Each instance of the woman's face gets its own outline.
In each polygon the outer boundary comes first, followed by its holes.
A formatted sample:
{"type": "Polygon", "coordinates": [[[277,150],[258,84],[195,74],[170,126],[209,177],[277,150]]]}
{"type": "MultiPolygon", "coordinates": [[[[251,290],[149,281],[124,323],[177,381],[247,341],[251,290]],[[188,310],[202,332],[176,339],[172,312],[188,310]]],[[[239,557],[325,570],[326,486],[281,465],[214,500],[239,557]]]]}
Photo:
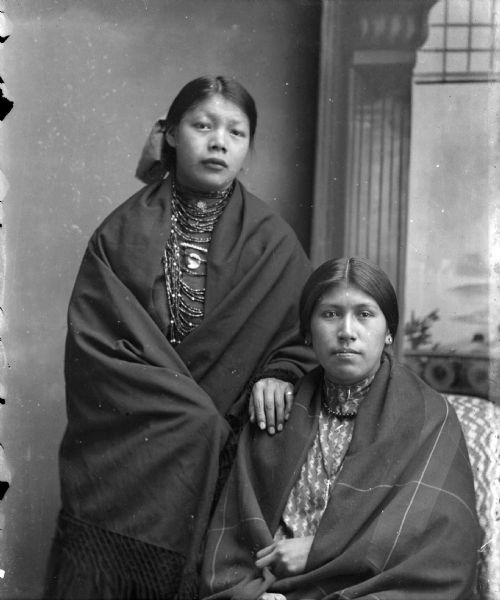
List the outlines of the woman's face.
{"type": "Polygon", "coordinates": [[[248,117],[237,105],[220,95],[214,95],[201,102],[185,113],[178,125],[167,132],[167,142],[176,150],[176,176],[178,181],[189,188],[205,192],[222,190],[228,187],[238,174],[241,169],[249,148],[250,140],[248,117]]]}
{"type": "Polygon", "coordinates": [[[389,331],[386,320],[377,302],[369,295],[357,288],[343,283],[326,292],[318,301],[313,311],[310,326],[311,341],[318,360],[331,380],[337,383],[349,385],[360,381],[376,372],[380,364],[381,357],[389,331]]]}

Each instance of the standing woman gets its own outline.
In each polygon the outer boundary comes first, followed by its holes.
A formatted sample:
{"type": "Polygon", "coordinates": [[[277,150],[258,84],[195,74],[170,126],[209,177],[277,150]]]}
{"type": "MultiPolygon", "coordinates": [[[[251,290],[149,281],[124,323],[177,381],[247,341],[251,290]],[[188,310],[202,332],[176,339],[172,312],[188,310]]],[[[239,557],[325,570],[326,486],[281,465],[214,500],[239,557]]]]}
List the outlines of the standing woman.
{"type": "Polygon", "coordinates": [[[188,83],[174,100],[165,121],[157,122],[145,147],[136,175],[149,184],[116,209],[93,234],[78,274],[69,308],[65,366],[68,424],[60,450],[62,505],[48,568],[46,597],[51,599],[152,598],[196,598],[198,560],[220,473],[228,468],[233,441],[246,415],[271,434],[281,430],[291,409],[293,382],[312,366],[312,354],[301,346],[297,325],[299,290],[311,271],[308,261],[290,226],[236,180],[254,138],[257,116],[254,100],[238,82],[221,77],[201,77],[188,83]]]}

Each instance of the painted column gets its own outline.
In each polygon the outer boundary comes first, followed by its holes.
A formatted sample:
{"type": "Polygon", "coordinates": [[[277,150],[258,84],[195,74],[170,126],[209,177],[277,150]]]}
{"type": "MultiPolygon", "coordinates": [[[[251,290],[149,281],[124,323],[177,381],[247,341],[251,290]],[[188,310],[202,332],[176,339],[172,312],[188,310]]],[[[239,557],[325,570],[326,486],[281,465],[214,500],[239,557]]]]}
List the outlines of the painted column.
{"type": "Polygon", "coordinates": [[[377,263],[388,273],[402,302],[404,295],[404,272],[406,245],[411,96],[411,79],[417,51],[427,35],[427,15],[435,0],[323,0],[317,151],[311,255],[315,265],[333,256],[352,255],[365,257],[377,263]]]}

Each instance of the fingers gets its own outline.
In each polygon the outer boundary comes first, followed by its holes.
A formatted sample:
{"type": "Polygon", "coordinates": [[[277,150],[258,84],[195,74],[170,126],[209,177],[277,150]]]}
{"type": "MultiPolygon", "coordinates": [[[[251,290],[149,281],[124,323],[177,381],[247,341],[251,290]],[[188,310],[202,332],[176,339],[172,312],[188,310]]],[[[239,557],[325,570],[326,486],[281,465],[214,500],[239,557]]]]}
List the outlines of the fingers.
{"type": "Polygon", "coordinates": [[[277,431],[282,431],[284,424],[285,401],[284,397],[285,395],[282,391],[278,389],[275,393],[275,407],[276,423],[276,427],[277,431]]]}
{"type": "Polygon", "coordinates": [[[285,405],[284,416],[286,422],[289,419],[293,403],[294,397],[293,389],[291,386],[286,390],[285,395],[285,405]]]}
{"type": "Polygon", "coordinates": [[[272,567],[270,566],[274,564],[275,559],[274,548],[270,553],[257,559],[255,562],[255,566],[259,569],[262,569],[266,567],[272,567]]]}
{"type": "Polygon", "coordinates": [[[251,422],[256,423],[261,430],[267,429],[268,433],[272,435],[277,431],[282,431],[285,423],[289,418],[294,399],[293,386],[289,383],[272,378],[269,378],[260,380],[254,384],[249,404],[249,417],[251,422]]]}
{"type": "Polygon", "coordinates": [[[289,418],[293,403],[294,396],[293,392],[293,388],[290,383],[280,382],[280,385],[275,388],[275,404],[276,426],[277,432],[282,431],[285,423],[289,418]]]}
{"type": "Polygon", "coordinates": [[[254,419],[252,422],[256,421],[259,428],[263,430],[267,427],[268,431],[271,435],[275,433],[275,385],[272,384],[268,378],[264,380],[260,380],[254,384],[250,404],[254,404],[252,408],[249,408],[251,418],[253,409],[254,415],[254,419]]]}
{"type": "Polygon", "coordinates": [[[276,406],[275,401],[276,397],[275,390],[274,386],[266,386],[264,390],[264,408],[267,427],[268,433],[272,435],[275,433],[275,410],[276,406]]]}
{"type": "Polygon", "coordinates": [[[274,542],[274,543],[270,545],[259,550],[256,554],[256,556],[258,559],[266,556],[272,553],[276,547],[276,542],[274,542]]]}
{"type": "MultiPolygon", "coordinates": [[[[266,425],[266,418],[264,410],[264,387],[262,379],[254,384],[251,397],[250,404],[254,406],[249,410],[254,412],[253,413],[254,420],[251,422],[256,422],[258,426],[261,430],[265,429],[266,425]]],[[[250,414],[252,417],[252,412],[250,414]]]]}
{"type": "Polygon", "coordinates": [[[253,391],[252,394],[250,398],[248,410],[249,410],[249,419],[251,423],[255,423],[255,411],[254,404],[253,391]]]}

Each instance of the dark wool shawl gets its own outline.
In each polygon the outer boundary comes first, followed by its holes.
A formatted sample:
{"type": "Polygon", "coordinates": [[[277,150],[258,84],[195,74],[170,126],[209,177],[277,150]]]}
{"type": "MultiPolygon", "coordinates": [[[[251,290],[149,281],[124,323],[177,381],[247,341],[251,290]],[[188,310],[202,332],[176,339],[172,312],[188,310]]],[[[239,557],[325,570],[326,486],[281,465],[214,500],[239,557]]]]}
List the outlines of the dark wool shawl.
{"type": "Polygon", "coordinates": [[[360,406],[351,443],[311,548],[304,573],[279,580],[267,568],[260,572],[254,565],[256,551],[271,544],[290,491],[296,480],[316,432],[321,402],[322,369],[315,369],[300,381],[292,414],[282,434],[272,437],[250,426],[241,435],[236,461],[209,528],[202,578],[202,597],[256,600],[264,591],[281,592],[289,600],[317,599],[410,600],[471,600],[474,596],[473,589],[479,537],[473,482],[466,446],[457,417],[445,400],[410,371],[386,356],[367,396],[360,406]]]}
{"type": "Polygon", "coordinates": [[[162,263],[162,254],[170,232],[170,184],[168,180],[142,189],[112,213],[92,236],[76,281],[69,308],[65,368],[68,422],[60,453],[63,512],[83,522],[186,557],[186,570],[192,573],[198,557],[217,482],[219,455],[231,431],[226,417],[246,415],[249,384],[253,375],[262,368],[287,371],[299,377],[314,365],[311,352],[301,343],[298,331],[298,302],[301,289],[312,268],[290,227],[266,205],[237,183],[230,201],[213,232],[207,263],[205,318],[174,350],[167,338],[168,314],[162,263]]]}

